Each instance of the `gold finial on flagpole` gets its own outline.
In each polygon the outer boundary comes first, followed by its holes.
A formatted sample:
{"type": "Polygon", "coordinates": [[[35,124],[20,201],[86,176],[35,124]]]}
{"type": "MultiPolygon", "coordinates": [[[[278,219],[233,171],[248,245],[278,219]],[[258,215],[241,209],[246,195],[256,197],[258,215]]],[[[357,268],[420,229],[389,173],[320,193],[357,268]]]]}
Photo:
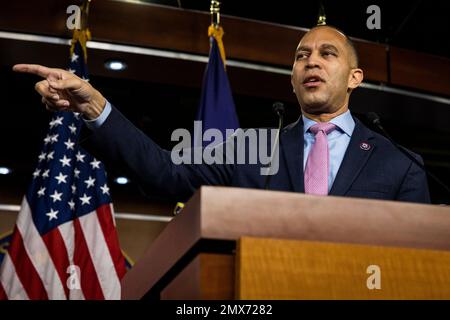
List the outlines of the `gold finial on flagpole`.
{"type": "Polygon", "coordinates": [[[211,18],[211,24],[216,28],[218,28],[220,24],[220,2],[216,0],[211,0],[210,8],[211,18]]]}
{"type": "Polygon", "coordinates": [[[214,37],[217,42],[222,60],[225,68],[226,58],[225,51],[222,39],[224,32],[223,28],[220,25],[220,2],[216,0],[211,0],[210,10],[211,16],[211,23],[208,29],[208,37],[214,37]]]}
{"type": "Polygon", "coordinates": [[[317,23],[318,26],[326,25],[326,16],[324,6],[322,1],[320,1],[319,13],[317,23]]]}
{"type": "Polygon", "coordinates": [[[87,41],[91,40],[91,34],[88,25],[89,11],[89,7],[91,0],[84,0],[81,6],[81,29],[74,29],[71,43],[70,54],[72,56],[74,52],[76,43],[79,42],[82,48],[84,55],[85,62],[87,62],[87,46],[86,48],[87,41]]]}
{"type": "Polygon", "coordinates": [[[91,0],[84,0],[82,5],[81,6],[81,30],[85,30],[88,29],[89,13],[89,11],[91,0]]]}

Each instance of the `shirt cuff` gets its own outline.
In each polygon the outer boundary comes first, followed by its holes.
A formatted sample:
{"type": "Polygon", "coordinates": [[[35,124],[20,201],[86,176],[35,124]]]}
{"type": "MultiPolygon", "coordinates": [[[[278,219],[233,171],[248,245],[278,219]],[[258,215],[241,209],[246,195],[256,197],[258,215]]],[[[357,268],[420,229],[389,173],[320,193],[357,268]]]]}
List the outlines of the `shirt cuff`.
{"type": "Polygon", "coordinates": [[[111,104],[107,101],[104,109],[100,115],[97,118],[89,120],[82,117],[86,125],[90,130],[94,130],[100,128],[106,120],[111,112],[112,110],[111,104]]]}

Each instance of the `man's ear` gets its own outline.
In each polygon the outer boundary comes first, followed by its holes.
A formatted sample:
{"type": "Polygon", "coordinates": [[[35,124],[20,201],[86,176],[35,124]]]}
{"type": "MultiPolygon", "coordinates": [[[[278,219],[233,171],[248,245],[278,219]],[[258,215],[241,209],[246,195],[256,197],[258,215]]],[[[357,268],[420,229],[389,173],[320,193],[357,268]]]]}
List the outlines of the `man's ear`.
{"type": "Polygon", "coordinates": [[[358,68],[354,68],[356,69],[351,69],[349,77],[348,88],[352,90],[359,86],[363,80],[364,77],[363,70],[358,68]]]}

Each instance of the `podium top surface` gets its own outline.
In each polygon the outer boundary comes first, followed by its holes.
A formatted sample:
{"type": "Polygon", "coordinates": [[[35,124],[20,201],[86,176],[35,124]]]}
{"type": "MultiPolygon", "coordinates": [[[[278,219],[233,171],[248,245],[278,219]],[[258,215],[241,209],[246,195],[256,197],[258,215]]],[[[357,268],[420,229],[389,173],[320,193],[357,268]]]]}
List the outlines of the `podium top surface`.
{"type": "Polygon", "coordinates": [[[190,223],[197,223],[192,231],[202,238],[230,240],[235,240],[242,236],[251,236],[365,244],[450,250],[450,207],[399,202],[326,196],[315,196],[296,193],[220,187],[202,187],[188,203],[181,215],[190,216],[190,223]]]}

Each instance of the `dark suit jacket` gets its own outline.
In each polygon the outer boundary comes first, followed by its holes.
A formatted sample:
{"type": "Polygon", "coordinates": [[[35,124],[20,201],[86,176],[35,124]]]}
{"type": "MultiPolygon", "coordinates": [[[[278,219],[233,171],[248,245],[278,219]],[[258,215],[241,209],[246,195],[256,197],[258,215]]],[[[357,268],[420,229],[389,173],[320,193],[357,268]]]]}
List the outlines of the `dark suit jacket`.
{"type": "MultiPolygon", "coordinates": [[[[179,201],[186,201],[202,185],[223,185],[250,188],[264,188],[266,176],[260,175],[260,165],[248,164],[176,165],[171,162],[170,151],[162,149],[124,117],[114,106],[109,116],[103,125],[88,135],[82,145],[95,156],[104,162],[108,168],[113,167],[125,169],[130,178],[138,182],[147,194],[162,196],[179,201]]],[[[409,159],[395,148],[387,139],[364,126],[361,122],[355,119],[356,126],[329,195],[430,203],[426,174],[409,159]]],[[[301,119],[283,129],[281,136],[279,167],[278,174],[271,176],[270,189],[285,191],[304,192],[303,161],[303,123],[301,119]]],[[[414,155],[420,160],[420,156],[414,155]]]]}

